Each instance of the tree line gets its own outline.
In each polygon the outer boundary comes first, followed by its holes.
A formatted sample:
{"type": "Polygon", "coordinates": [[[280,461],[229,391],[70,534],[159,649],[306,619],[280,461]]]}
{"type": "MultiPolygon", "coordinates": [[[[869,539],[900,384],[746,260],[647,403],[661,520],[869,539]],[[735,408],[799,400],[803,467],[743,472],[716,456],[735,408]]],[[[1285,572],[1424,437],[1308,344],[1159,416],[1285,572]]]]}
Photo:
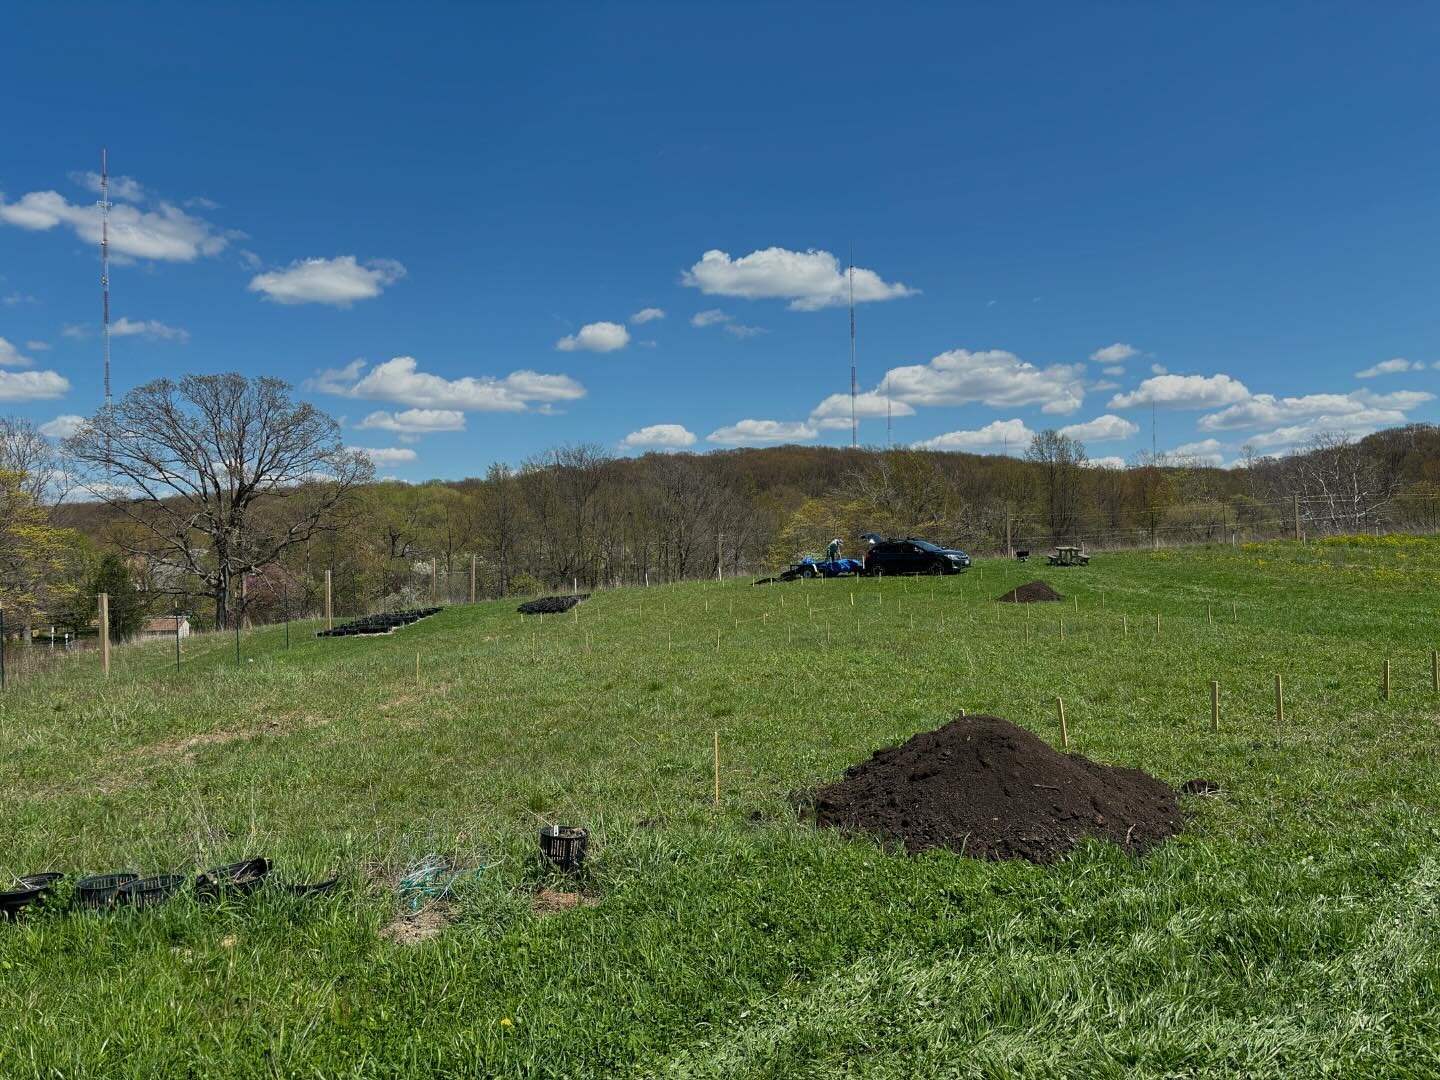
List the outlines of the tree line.
{"type": "Polygon", "coordinates": [[[479,597],[732,576],[774,569],[841,536],[856,550],[859,534],[918,535],[985,555],[1070,541],[1098,546],[1230,541],[1272,536],[1440,527],[1440,427],[1410,424],[1356,440],[1324,433],[1285,457],[1246,456],[1237,467],[1221,470],[1197,460],[1141,457],[1126,468],[1096,467],[1080,442],[1050,429],[1037,434],[1021,458],[902,448],[779,447],[630,457],[591,444],[557,447],[514,465],[493,463],[471,479],[410,484],[377,481],[365,455],[345,448],[338,423],[293,395],[281,380],[223,374],[157,380],[130,392],[57,446],[23,420],[0,418],[0,600],[11,634],[57,622],[83,631],[91,622],[95,593],[124,594],[118,633],[132,633],[146,617],[181,610],[216,628],[316,613],[328,570],[338,612],[353,613],[425,599],[468,596],[471,573],[479,597]]]}

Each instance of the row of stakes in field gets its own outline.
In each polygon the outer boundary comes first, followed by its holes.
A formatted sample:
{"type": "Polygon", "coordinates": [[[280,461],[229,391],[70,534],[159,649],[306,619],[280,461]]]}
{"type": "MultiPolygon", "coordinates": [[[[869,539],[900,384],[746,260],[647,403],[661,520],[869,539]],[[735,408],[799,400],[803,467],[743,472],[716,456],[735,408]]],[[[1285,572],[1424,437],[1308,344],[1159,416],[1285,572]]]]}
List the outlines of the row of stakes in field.
{"type": "MultiPolygon", "coordinates": [[[[1392,661],[1386,658],[1382,663],[1381,694],[1386,701],[1392,698],[1392,661]]],[[[1431,690],[1440,693],[1440,651],[1432,649],[1430,653],[1431,690]]],[[[1276,715],[1283,721],[1283,677],[1276,673],[1276,715]]],[[[1218,701],[1219,683],[1212,680],[1212,717],[1218,731],[1218,701]]],[[[1026,644],[1031,642],[1031,621],[1029,617],[1029,605],[1024,605],[1026,644]]],[[[1122,638],[1128,639],[1130,632],[1129,613],[1121,613],[1122,638]]],[[[736,632],[740,627],[740,619],[734,616],[734,598],[729,601],[729,610],[736,632]]],[[[1215,626],[1213,604],[1206,604],[1207,625],[1215,626]]],[[[1162,635],[1162,614],[1157,612],[1155,616],[1155,637],[1162,635]]],[[[1066,639],[1066,625],[1063,618],[1058,620],[1058,635],[1061,641],[1066,639]]],[[[532,658],[538,660],[538,636],[532,633],[532,658]]],[[[1239,622],[1238,602],[1231,601],[1232,621],[1239,622]]],[[[674,652],[673,634],[667,631],[667,652],[674,652]]],[[[768,625],[769,611],[752,620],[768,625]]],[[[591,652],[590,634],[586,631],[584,650],[587,654],[591,652]]],[[[793,644],[792,626],[787,623],[787,645],[793,644]]],[[[722,636],[717,632],[715,652],[721,651],[722,636]]],[[[813,606],[807,596],[807,615],[813,619],[813,606]]],[[[1100,608],[1106,607],[1105,592],[1100,590],[1100,608]]],[[[577,606],[572,610],[575,623],[579,624],[579,610],[577,606]]],[[[1072,597],[1075,611],[1079,614],[1079,597],[1072,597]]],[[[855,595],[852,590],[849,595],[850,606],[855,606],[855,595]]],[[[940,625],[942,632],[945,626],[944,616],[940,615],[940,625]]],[[[709,612],[711,602],[707,598],[704,611],[709,612]]],[[[636,611],[643,616],[643,600],[636,611]]],[[[661,611],[668,616],[668,604],[664,604],[661,611]]],[[[785,602],[782,594],[779,604],[783,610],[785,602]]],[[[419,668],[419,658],[417,654],[417,676],[419,668]]],[[[826,627],[828,639],[829,625],[827,621],[826,627]]]]}

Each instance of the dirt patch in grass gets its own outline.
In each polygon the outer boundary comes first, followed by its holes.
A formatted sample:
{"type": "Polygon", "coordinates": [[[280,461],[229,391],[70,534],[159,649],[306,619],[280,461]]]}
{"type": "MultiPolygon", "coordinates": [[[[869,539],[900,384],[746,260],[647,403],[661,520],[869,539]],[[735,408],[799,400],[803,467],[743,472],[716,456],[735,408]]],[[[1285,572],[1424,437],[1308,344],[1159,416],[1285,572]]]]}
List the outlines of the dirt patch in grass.
{"type": "Polygon", "coordinates": [[[879,749],[870,759],[848,769],[844,780],[816,791],[816,824],[851,831],[871,832],[904,845],[911,853],[939,847],[986,859],[1020,858],[1042,863],[1061,858],[1086,836],[1112,840],[1138,853],[1181,831],[1182,822],[1175,792],[1169,786],[1139,770],[1103,765],[1079,755],[1062,754],[1028,731],[993,716],[969,716],[915,736],[901,746],[879,749]]]}
{"type": "Polygon", "coordinates": [[[541,916],[557,914],[573,910],[577,908],[594,906],[599,903],[597,899],[578,893],[542,887],[532,898],[532,908],[535,914],[541,916]]]}
{"type": "Polygon", "coordinates": [[[450,925],[451,917],[447,904],[433,903],[422,908],[417,912],[398,915],[380,931],[380,937],[392,943],[407,946],[414,946],[437,937],[450,925]]]}
{"type": "Polygon", "coordinates": [[[1064,597],[1042,580],[1036,580],[1014,588],[996,599],[1001,602],[1022,603],[1054,601],[1060,601],[1064,597]]]}
{"type": "Polygon", "coordinates": [[[258,725],[235,729],[223,729],[165,740],[136,748],[131,755],[141,759],[158,759],[179,757],[187,764],[197,764],[196,752],[207,747],[271,736],[283,735],[330,724],[330,719],[304,715],[294,715],[283,717],[273,717],[258,725]]]}
{"type": "Polygon", "coordinates": [[[527,615],[550,614],[564,613],[569,611],[582,601],[588,598],[590,594],[574,594],[572,595],[548,597],[533,600],[522,604],[516,609],[519,613],[527,615]]]}

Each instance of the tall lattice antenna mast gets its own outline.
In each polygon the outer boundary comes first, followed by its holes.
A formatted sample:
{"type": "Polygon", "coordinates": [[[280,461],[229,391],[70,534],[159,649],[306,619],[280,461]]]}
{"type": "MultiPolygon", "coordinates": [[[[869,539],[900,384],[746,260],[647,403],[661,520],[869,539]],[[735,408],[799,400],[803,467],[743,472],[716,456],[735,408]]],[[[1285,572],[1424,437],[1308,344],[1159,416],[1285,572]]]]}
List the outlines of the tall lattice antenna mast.
{"type": "Polygon", "coordinates": [[[858,434],[857,403],[858,385],[856,359],[856,338],[854,292],[853,282],[854,277],[853,254],[848,273],[849,281],[850,351],[850,385],[851,409],[852,449],[858,448],[858,434]]]}
{"type": "Polygon", "coordinates": [[[111,380],[111,357],[109,291],[108,217],[111,204],[108,197],[108,180],[107,151],[102,147],[101,198],[99,205],[101,211],[102,231],[100,248],[102,265],[103,343],[104,369],[104,404],[107,409],[112,405],[111,380]]]}

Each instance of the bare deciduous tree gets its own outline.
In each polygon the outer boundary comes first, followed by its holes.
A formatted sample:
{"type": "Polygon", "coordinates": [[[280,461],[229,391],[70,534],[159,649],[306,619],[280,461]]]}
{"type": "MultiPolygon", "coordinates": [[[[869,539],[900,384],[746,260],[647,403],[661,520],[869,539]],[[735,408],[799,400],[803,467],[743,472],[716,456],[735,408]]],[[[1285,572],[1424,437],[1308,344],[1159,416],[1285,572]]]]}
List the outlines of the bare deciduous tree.
{"type": "Polygon", "coordinates": [[[140,528],[128,549],[197,577],[215,602],[217,627],[228,625],[235,607],[235,581],[276,560],[288,548],[334,526],[352,489],[373,478],[373,466],[363,454],[344,448],[336,421],[309,405],[292,401],[287,383],[271,378],[250,379],[232,373],[157,380],[133,390],[113,406],[98,412],[63,447],[80,471],[86,488],[140,528]]]}

